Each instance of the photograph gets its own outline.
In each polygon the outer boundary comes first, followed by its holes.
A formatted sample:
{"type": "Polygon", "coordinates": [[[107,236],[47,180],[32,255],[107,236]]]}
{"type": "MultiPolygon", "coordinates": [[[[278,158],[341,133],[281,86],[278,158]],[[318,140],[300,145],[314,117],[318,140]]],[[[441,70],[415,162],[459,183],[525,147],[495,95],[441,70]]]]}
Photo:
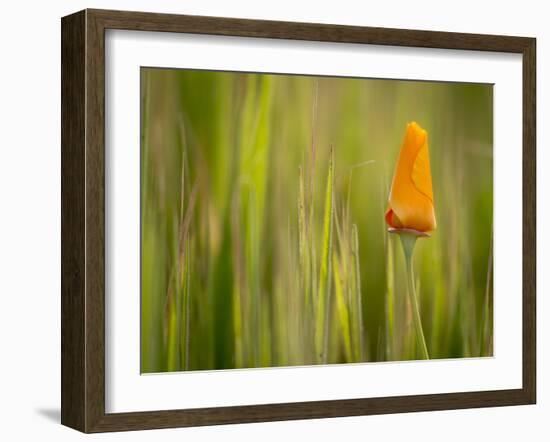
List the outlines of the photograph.
{"type": "Polygon", "coordinates": [[[247,72],[140,67],[140,294],[140,366],[142,374],[187,371],[239,369],[493,357],[493,84],[247,72]]]}
{"type": "Polygon", "coordinates": [[[550,383],[539,375],[550,371],[550,321],[545,321],[550,289],[550,190],[550,101],[550,29],[546,3],[527,0],[508,8],[500,2],[460,2],[453,7],[434,0],[384,2],[212,1],[20,0],[3,4],[1,95],[2,277],[0,441],[111,441],[332,442],[336,439],[400,442],[550,441],[550,383]]]}

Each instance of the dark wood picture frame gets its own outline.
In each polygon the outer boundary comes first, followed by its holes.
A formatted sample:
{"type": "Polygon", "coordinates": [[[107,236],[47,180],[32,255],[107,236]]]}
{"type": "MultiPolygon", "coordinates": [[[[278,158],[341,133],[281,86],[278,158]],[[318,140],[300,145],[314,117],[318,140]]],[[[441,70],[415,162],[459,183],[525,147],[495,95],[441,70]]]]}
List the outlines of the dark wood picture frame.
{"type": "Polygon", "coordinates": [[[62,304],[62,390],[61,423],[84,432],[98,432],[347,416],[527,404],[534,404],[536,399],[536,64],[536,42],[534,38],[330,25],[100,10],[86,10],[62,18],[62,205],[62,304]],[[105,161],[105,29],[152,31],[364,44],[502,52],[522,54],[523,72],[523,225],[523,386],[518,389],[292,403],[123,413],[105,413],[105,161]]]}

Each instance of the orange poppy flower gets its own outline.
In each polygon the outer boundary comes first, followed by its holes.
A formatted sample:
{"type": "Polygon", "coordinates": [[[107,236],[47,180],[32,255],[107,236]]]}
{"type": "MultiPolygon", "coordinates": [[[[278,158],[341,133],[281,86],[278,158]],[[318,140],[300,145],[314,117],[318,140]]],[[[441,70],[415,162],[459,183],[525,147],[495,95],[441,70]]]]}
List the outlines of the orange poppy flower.
{"type": "Polygon", "coordinates": [[[436,229],[436,222],[433,201],[432,181],[430,168],[427,132],[414,122],[410,122],[407,126],[405,135],[393,179],[389,197],[389,206],[385,215],[386,222],[392,229],[410,229],[419,232],[428,232],[436,229]]]}

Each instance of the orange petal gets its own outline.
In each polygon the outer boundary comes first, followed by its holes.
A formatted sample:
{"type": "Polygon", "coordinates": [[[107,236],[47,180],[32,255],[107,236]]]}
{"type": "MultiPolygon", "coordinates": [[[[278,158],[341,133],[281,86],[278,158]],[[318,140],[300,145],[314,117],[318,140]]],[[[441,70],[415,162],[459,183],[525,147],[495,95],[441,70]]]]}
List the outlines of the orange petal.
{"type": "Polygon", "coordinates": [[[433,197],[432,182],[430,170],[429,154],[427,140],[419,151],[415,160],[411,177],[418,191],[425,195],[433,204],[433,197]]]}
{"type": "Polygon", "coordinates": [[[402,228],[403,226],[399,219],[395,214],[391,208],[388,208],[386,212],[385,217],[387,223],[390,227],[398,229],[402,228]]]}
{"type": "Polygon", "coordinates": [[[423,232],[430,231],[436,229],[436,223],[433,202],[432,180],[430,168],[427,132],[416,123],[412,122],[408,124],[393,179],[389,199],[389,208],[386,214],[386,222],[392,227],[397,227],[395,219],[399,220],[400,228],[414,229],[423,232]]]}

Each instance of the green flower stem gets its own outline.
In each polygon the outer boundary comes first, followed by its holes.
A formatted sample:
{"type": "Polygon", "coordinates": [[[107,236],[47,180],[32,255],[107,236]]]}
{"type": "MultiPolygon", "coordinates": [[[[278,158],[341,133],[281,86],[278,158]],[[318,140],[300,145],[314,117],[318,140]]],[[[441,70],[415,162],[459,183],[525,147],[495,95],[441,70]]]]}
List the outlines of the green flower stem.
{"type": "Polygon", "coordinates": [[[417,344],[421,351],[423,359],[429,359],[429,356],[423,330],[417,297],[414,285],[412,258],[414,247],[416,243],[417,235],[406,232],[403,232],[399,234],[403,248],[405,259],[407,274],[407,281],[408,293],[413,312],[413,319],[416,333],[417,344]]]}

